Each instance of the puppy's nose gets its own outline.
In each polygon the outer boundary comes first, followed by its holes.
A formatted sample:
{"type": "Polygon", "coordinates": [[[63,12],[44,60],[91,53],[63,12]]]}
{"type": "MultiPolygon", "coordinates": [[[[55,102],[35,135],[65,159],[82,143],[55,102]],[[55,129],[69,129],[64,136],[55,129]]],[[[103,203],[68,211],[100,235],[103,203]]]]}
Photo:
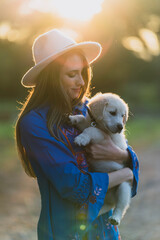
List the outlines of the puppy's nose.
{"type": "Polygon", "coordinates": [[[123,125],[121,124],[117,124],[118,132],[121,132],[123,128],[123,125]]]}

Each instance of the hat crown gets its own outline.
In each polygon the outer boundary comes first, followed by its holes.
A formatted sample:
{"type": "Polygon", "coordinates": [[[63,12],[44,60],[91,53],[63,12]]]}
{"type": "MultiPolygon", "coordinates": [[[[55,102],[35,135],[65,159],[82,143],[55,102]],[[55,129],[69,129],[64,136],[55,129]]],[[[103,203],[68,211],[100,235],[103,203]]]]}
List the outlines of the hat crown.
{"type": "Polygon", "coordinates": [[[63,33],[56,29],[55,29],[41,35],[37,38],[35,40],[33,44],[32,51],[33,57],[35,64],[39,63],[50,56],[54,54],[57,54],[68,47],[72,45],[75,45],[76,43],[75,41],[67,36],[63,35],[63,33]]]}
{"type": "Polygon", "coordinates": [[[63,34],[62,32],[57,29],[53,29],[43,34],[36,38],[33,44],[32,51],[33,58],[35,63],[35,66],[31,67],[25,74],[22,78],[21,82],[23,86],[28,87],[35,87],[38,80],[38,78],[37,78],[39,74],[47,65],[53,61],[58,57],[72,50],[80,49],[83,53],[85,57],[89,64],[90,64],[96,60],[100,55],[102,49],[100,44],[99,43],[90,41],[77,43],[76,41],[63,34]]]}

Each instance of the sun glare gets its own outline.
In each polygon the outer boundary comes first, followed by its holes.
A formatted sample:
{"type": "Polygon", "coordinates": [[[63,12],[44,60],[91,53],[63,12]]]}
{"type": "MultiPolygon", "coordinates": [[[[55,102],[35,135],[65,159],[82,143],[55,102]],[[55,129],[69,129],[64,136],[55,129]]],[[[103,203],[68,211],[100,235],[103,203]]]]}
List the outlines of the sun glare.
{"type": "Polygon", "coordinates": [[[155,33],[149,29],[145,28],[143,28],[139,30],[139,34],[140,38],[134,36],[128,37],[122,39],[122,44],[125,48],[134,52],[136,56],[137,56],[147,61],[148,61],[152,60],[152,56],[158,56],[160,53],[160,46],[158,38],[156,34],[157,33],[155,33]]]}
{"type": "Polygon", "coordinates": [[[56,10],[62,17],[66,18],[73,19],[81,21],[85,21],[90,20],[93,16],[101,11],[101,5],[103,1],[104,0],[77,0],[79,1],[73,0],[69,0],[67,1],[63,0],[59,0],[55,2],[55,6],[56,10]]]}
{"type": "Polygon", "coordinates": [[[148,49],[152,55],[157,56],[160,54],[160,50],[159,41],[157,35],[152,31],[148,29],[142,28],[144,29],[140,29],[139,32],[139,34],[145,43],[148,49]]]}
{"type": "Polygon", "coordinates": [[[0,38],[2,39],[6,39],[8,33],[11,29],[10,24],[7,22],[3,22],[2,24],[1,22],[0,29],[0,38]]]}
{"type": "Polygon", "coordinates": [[[19,30],[12,28],[12,27],[9,22],[2,22],[0,25],[0,39],[7,40],[10,42],[21,42],[27,38],[28,34],[27,30],[23,29],[25,30],[19,30]]]}
{"type": "Polygon", "coordinates": [[[129,50],[131,50],[135,52],[140,52],[144,50],[144,47],[142,41],[137,37],[132,36],[130,37],[124,38],[122,41],[123,46],[129,50]]]}
{"type": "Polygon", "coordinates": [[[19,10],[21,14],[28,14],[33,10],[37,10],[43,12],[50,12],[48,13],[58,14],[60,17],[72,20],[85,21],[89,21],[94,15],[98,13],[102,10],[101,6],[104,0],[30,0],[29,2],[25,2],[21,5],[20,10],[19,10]]]}
{"type": "Polygon", "coordinates": [[[150,61],[152,60],[152,56],[151,55],[148,51],[144,46],[143,42],[138,37],[132,36],[131,37],[127,37],[122,39],[122,45],[127,49],[133,51],[133,52],[137,57],[142,59],[146,61],[150,61]]]}

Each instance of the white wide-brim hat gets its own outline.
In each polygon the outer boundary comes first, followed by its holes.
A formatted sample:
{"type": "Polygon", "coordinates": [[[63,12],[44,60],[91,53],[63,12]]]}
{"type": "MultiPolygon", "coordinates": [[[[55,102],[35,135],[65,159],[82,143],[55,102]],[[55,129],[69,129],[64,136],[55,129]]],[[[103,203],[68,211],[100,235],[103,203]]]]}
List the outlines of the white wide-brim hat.
{"type": "Polygon", "coordinates": [[[89,64],[93,62],[100,56],[102,49],[101,45],[99,43],[90,41],[77,43],[77,42],[65,35],[60,31],[56,29],[54,29],[41,35],[37,38],[35,40],[32,47],[32,51],[33,59],[35,63],[35,65],[26,72],[21,81],[22,85],[25,87],[32,87],[36,86],[36,82],[37,80],[36,78],[38,75],[47,65],[58,57],[71,50],[76,49],[81,49],[89,64]]]}

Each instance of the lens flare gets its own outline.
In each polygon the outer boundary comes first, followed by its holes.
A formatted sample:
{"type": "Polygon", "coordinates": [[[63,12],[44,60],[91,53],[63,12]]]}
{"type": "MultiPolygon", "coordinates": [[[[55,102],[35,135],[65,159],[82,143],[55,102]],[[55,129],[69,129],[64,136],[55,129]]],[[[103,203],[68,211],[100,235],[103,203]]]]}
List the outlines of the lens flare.
{"type": "Polygon", "coordinates": [[[58,14],[60,17],[65,18],[72,20],[83,21],[89,21],[94,15],[98,13],[102,10],[102,6],[101,6],[104,0],[29,0],[31,1],[23,2],[23,3],[18,11],[22,14],[28,14],[32,12],[30,11],[37,10],[41,12],[47,12],[55,14],[58,14]]]}
{"type": "Polygon", "coordinates": [[[0,29],[0,39],[6,39],[7,37],[8,32],[11,30],[11,27],[9,23],[7,22],[3,22],[2,24],[1,22],[0,29]]]}
{"type": "Polygon", "coordinates": [[[158,56],[160,54],[160,50],[159,41],[157,35],[152,31],[148,29],[142,28],[144,29],[140,29],[139,32],[139,34],[143,40],[145,42],[146,46],[151,54],[155,56],[158,56]]]}

